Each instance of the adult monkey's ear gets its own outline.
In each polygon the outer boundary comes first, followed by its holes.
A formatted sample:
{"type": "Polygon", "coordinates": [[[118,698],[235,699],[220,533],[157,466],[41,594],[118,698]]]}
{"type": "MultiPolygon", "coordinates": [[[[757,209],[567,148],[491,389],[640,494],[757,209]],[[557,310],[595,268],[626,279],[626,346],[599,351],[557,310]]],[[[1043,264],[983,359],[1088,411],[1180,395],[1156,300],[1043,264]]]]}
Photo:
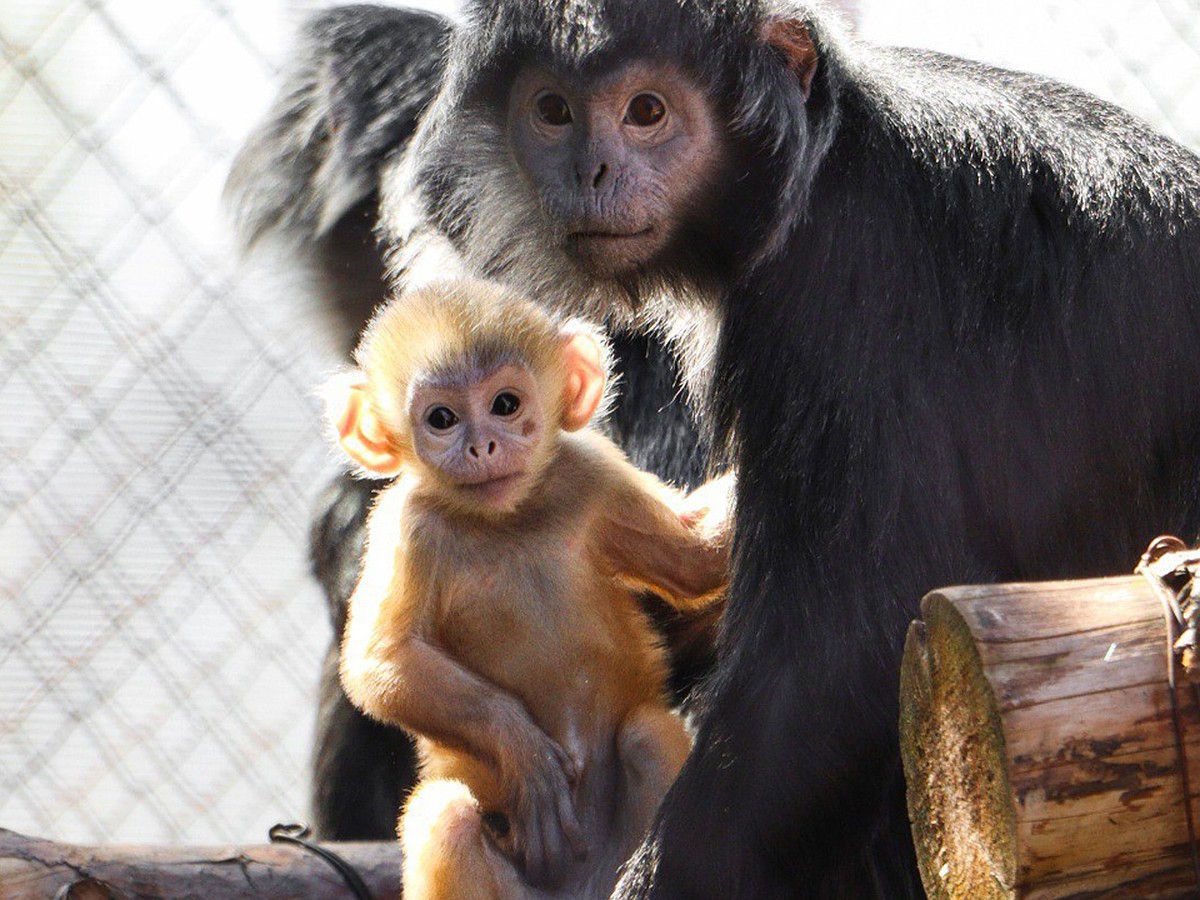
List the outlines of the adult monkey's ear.
{"type": "Polygon", "coordinates": [[[389,439],[388,431],[373,409],[366,381],[358,371],[339,379],[330,387],[328,400],[332,419],[336,428],[340,445],[349,457],[367,473],[382,477],[392,477],[398,474],[404,459],[389,439]]]}
{"type": "Polygon", "coordinates": [[[608,357],[605,347],[595,335],[587,331],[571,330],[563,333],[561,353],[566,374],[561,428],[568,431],[577,431],[588,424],[602,404],[605,394],[608,366],[608,357]]]}
{"type": "Polygon", "coordinates": [[[818,56],[817,49],[806,24],[799,20],[775,17],[770,17],[760,27],[760,35],[764,43],[782,54],[788,67],[797,77],[806,101],[810,94],[813,80],[818,64],[818,56]]]}

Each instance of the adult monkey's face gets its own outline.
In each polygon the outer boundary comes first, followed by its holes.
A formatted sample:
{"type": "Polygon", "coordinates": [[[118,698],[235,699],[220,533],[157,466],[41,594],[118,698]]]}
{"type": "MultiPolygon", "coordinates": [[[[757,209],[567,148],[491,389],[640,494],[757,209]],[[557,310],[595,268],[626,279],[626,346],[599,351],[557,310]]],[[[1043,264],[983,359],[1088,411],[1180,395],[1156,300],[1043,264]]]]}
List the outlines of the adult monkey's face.
{"type": "Polygon", "coordinates": [[[566,254],[590,275],[617,278],[649,270],[686,232],[689,224],[698,224],[713,211],[712,191],[726,165],[725,128],[704,90],[677,67],[662,63],[637,60],[596,76],[564,78],[530,66],[518,72],[509,96],[508,135],[514,156],[538,198],[554,237],[566,254]]]}

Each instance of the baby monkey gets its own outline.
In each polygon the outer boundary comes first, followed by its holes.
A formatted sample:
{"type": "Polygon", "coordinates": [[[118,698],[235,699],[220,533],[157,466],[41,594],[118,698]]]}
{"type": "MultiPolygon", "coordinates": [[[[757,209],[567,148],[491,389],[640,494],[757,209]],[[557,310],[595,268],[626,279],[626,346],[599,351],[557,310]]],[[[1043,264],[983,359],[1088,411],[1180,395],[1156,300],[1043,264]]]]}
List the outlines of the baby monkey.
{"type": "Polygon", "coordinates": [[[729,542],[673,490],[632,465],[609,439],[585,427],[605,402],[608,361],[605,344],[583,326],[558,326],[536,305],[492,283],[456,280],[399,297],[374,316],[355,355],[359,368],[341,383],[333,408],[341,446],[366,473],[399,477],[383,491],[370,517],[363,575],[352,597],[340,671],[349,698],[368,714],[417,735],[423,772],[400,820],[405,898],[608,897],[624,860],[641,838],[690,749],[689,734],[665,701],[665,653],[638,605],[637,592],[649,588],[680,608],[694,608],[719,596],[728,579],[729,542]]]}

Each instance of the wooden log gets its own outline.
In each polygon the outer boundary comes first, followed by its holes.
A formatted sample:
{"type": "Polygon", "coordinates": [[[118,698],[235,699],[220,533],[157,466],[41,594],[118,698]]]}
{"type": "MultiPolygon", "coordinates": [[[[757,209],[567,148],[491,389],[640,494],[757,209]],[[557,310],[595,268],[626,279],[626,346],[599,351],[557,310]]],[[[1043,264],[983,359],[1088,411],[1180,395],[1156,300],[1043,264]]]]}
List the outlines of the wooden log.
{"type": "Polygon", "coordinates": [[[910,627],[901,670],[901,746],[908,788],[908,804],[923,882],[929,898],[1167,898],[1200,896],[1192,864],[1185,803],[1199,816],[1193,792],[1200,786],[1200,713],[1193,688],[1181,680],[1177,696],[1193,797],[1185,797],[1167,679],[1166,632],[1160,599],[1143,577],[954,588],[933,592],[922,601],[922,619],[910,627]]]}
{"type": "MultiPolygon", "coordinates": [[[[194,847],[176,846],[77,846],[33,838],[0,828],[0,900],[47,900],[51,898],[163,898],[207,900],[231,898],[345,900],[354,896],[339,873],[325,861],[303,848],[287,844],[194,847]]],[[[393,900],[400,896],[400,856],[397,842],[324,844],[356,869],[376,900],[393,900]]]]}

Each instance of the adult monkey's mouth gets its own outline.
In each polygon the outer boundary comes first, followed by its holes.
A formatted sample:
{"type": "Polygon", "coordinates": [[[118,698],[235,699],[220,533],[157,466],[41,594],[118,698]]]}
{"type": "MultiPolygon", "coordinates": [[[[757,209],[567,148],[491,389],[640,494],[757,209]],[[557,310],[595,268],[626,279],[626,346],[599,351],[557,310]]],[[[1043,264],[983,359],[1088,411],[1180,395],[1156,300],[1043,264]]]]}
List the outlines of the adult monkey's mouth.
{"type": "Polygon", "coordinates": [[[639,230],[633,231],[622,231],[592,228],[573,231],[568,233],[567,237],[568,245],[571,249],[586,251],[593,249],[613,248],[628,243],[633,243],[652,237],[653,229],[650,225],[639,230]]]}
{"type": "Polygon", "coordinates": [[[637,230],[619,231],[592,227],[569,232],[564,249],[582,267],[597,277],[615,277],[635,272],[653,258],[660,248],[660,235],[651,225],[637,230]]]}
{"type": "Polygon", "coordinates": [[[604,241],[617,241],[633,239],[648,236],[653,232],[652,227],[648,226],[637,231],[625,232],[602,230],[580,230],[569,233],[568,238],[573,241],[589,241],[593,240],[604,241]]]}

